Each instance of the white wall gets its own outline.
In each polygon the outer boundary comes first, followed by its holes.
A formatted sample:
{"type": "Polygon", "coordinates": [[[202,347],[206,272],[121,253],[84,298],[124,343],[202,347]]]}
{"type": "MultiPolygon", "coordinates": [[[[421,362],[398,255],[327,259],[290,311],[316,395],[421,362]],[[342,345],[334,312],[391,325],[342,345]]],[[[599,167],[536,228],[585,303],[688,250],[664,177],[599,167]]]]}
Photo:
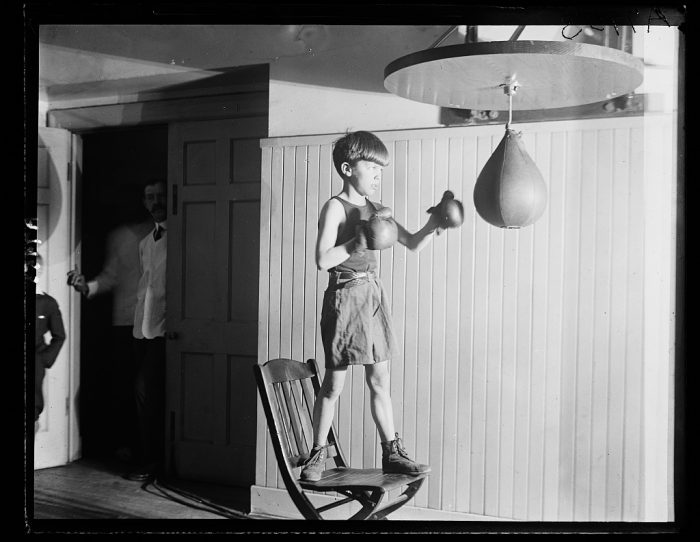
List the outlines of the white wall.
{"type": "Polygon", "coordinates": [[[275,65],[271,65],[269,132],[270,137],[339,133],[347,131],[366,130],[377,131],[435,127],[439,127],[439,107],[415,102],[387,93],[352,91],[325,87],[295,84],[275,79],[275,65]]]}
{"type": "MultiPolygon", "coordinates": [[[[412,101],[398,97],[388,92],[365,92],[293,83],[288,82],[290,74],[297,68],[292,59],[283,59],[270,64],[270,112],[269,137],[338,133],[363,129],[377,131],[441,127],[439,120],[439,107],[412,101]]],[[[646,106],[648,111],[671,112],[675,106],[674,80],[676,73],[677,27],[652,26],[648,28],[637,28],[633,38],[633,54],[645,60],[644,82],[635,92],[649,94],[646,106]]]]}
{"type": "Polygon", "coordinates": [[[49,103],[44,91],[40,91],[39,99],[38,104],[38,127],[47,127],[47,115],[49,108],[49,103]]]}

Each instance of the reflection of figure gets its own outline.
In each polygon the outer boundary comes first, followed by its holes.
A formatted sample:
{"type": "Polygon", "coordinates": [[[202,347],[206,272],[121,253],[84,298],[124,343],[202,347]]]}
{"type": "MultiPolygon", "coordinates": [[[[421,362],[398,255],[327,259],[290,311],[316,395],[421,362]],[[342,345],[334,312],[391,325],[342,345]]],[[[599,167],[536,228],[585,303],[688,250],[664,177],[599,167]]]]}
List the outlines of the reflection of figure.
{"type": "Polygon", "coordinates": [[[112,325],[133,327],[133,313],[136,302],[136,293],[139,276],[139,270],[138,247],[139,243],[152,228],[152,223],[148,221],[137,223],[131,223],[116,228],[109,236],[107,247],[107,261],[101,273],[91,281],[86,283],[87,289],[86,295],[88,299],[106,292],[112,292],[113,296],[112,325]]]}
{"type": "Polygon", "coordinates": [[[130,459],[138,449],[137,418],[135,404],[133,398],[133,385],[136,370],[132,330],[133,326],[137,287],[140,274],[138,248],[140,240],[153,228],[151,221],[125,223],[111,232],[107,240],[106,261],[102,270],[94,279],[86,282],[85,277],[76,270],[69,272],[69,282],[88,299],[108,293],[112,293],[112,326],[110,332],[110,344],[108,348],[110,359],[104,381],[109,393],[107,406],[114,448],[118,457],[124,460],[130,459]]]}
{"type": "MultiPolygon", "coordinates": [[[[41,290],[37,283],[36,288],[36,315],[35,338],[35,423],[44,409],[43,384],[46,369],[50,368],[55,362],[66,337],[61,313],[57,301],[51,296],[41,290]]],[[[36,269],[37,277],[41,272],[42,258],[36,255],[36,269]]]]}

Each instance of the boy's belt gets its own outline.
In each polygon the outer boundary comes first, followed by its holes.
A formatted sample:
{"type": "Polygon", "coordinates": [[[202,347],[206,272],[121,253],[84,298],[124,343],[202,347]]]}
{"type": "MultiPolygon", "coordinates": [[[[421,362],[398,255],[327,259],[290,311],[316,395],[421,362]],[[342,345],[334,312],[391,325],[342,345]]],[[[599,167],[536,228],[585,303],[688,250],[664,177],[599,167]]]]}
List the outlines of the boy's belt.
{"type": "Polygon", "coordinates": [[[329,273],[329,286],[335,285],[358,279],[373,279],[377,277],[376,273],[372,271],[364,272],[342,272],[334,271],[329,273]]]}

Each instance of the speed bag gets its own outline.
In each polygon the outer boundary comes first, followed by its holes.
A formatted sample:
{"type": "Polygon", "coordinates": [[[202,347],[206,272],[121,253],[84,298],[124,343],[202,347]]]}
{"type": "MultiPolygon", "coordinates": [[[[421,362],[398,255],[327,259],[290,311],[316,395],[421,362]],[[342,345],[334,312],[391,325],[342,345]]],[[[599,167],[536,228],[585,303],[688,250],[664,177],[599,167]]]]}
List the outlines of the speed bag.
{"type": "Polygon", "coordinates": [[[520,133],[508,128],[498,146],[481,171],[475,184],[473,197],[476,210],[485,221],[500,228],[520,228],[534,223],[542,214],[546,206],[547,190],[543,177],[536,165],[525,149],[520,133]]]}

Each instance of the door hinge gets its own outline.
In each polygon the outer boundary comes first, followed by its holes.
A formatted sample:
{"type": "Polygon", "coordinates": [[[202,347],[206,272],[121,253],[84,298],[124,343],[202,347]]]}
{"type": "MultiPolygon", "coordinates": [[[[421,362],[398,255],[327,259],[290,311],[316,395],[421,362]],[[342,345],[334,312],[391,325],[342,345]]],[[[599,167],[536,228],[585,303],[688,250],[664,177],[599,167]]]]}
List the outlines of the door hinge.
{"type": "Polygon", "coordinates": [[[178,196],[178,191],[177,193],[178,185],[173,185],[171,190],[172,198],[172,214],[175,215],[177,214],[178,196]]]}
{"type": "Polygon", "coordinates": [[[72,162],[68,162],[67,165],[67,179],[69,182],[72,181],[72,162]]]}
{"type": "Polygon", "coordinates": [[[70,404],[70,399],[71,398],[67,397],[65,399],[65,412],[67,416],[69,414],[70,404]]]}

